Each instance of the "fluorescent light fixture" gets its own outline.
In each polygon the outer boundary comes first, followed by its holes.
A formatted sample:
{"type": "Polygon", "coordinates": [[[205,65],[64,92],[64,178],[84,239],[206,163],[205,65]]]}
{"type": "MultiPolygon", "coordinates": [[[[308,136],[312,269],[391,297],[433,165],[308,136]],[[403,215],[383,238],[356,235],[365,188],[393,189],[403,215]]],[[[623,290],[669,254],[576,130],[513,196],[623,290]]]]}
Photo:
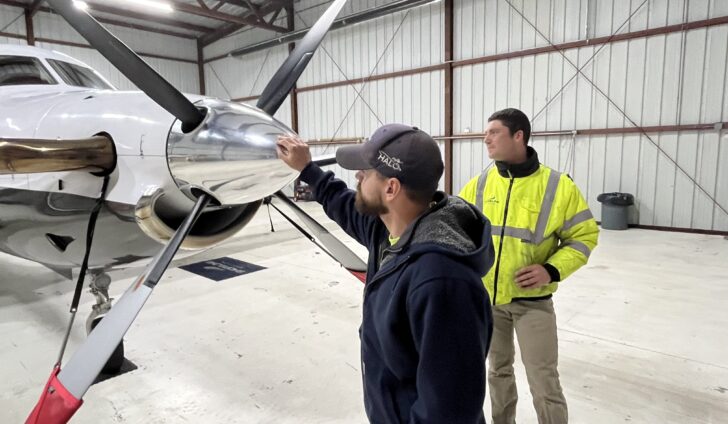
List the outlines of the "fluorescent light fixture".
{"type": "Polygon", "coordinates": [[[126,0],[127,2],[154,9],[162,11],[169,13],[173,12],[174,10],[171,4],[157,1],[147,0],[126,0]]]}
{"type": "Polygon", "coordinates": [[[81,10],[88,10],[88,4],[83,1],[77,0],[73,0],[73,5],[77,8],[81,10]]]}

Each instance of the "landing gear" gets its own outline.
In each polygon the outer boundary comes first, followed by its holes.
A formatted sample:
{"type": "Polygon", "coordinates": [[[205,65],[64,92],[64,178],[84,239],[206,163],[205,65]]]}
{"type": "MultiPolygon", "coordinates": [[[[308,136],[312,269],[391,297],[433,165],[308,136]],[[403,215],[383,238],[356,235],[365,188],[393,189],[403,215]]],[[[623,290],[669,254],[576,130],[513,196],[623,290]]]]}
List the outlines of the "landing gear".
{"type": "MultiPolygon", "coordinates": [[[[108,290],[111,283],[111,278],[104,271],[91,271],[91,281],[89,284],[90,292],[96,297],[96,304],[92,306],[92,311],[87,318],[86,325],[88,335],[110,310],[112,306],[111,301],[114,300],[109,297],[108,290]]],[[[124,348],[122,340],[116,348],[102,370],[101,374],[118,374],[121,370],[124,360],[124,348]]]]}

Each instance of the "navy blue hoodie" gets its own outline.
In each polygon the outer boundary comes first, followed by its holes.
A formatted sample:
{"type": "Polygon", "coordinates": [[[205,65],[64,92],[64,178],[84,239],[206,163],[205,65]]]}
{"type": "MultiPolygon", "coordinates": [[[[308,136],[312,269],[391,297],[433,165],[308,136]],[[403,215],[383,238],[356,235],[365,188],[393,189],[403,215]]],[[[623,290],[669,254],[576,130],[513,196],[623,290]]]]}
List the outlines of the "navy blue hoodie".
{"type": "Polygon", "coordinates": [[[380,218],[361,214],[355,210],[355,191],[348,189],[345,183],[312,163],[303,170],[300,179],[311,186],[318,202],[322,204],[327,215],[336,222],[351,236],[369,249],[368,269],[364,292],[362,324],[360,328],[362,371],[365,409],[371,424],[420,423],[466,424],[485,423],[483,412],[486,378],[485,361],[492,331],[492,319],[489,299],[481,279],[493,264],[494,256],[488,220],[472,206],[461,199],[438,192],[431,207],[410,225],[394,246],[389,245],[387,230],[380,218]]]}

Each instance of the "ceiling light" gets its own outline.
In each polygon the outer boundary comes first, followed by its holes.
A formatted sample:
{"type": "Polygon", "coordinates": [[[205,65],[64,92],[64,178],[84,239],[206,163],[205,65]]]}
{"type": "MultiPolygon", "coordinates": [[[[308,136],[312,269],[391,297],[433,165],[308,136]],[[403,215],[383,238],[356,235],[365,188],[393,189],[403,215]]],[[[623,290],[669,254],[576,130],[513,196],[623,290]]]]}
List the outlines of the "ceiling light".
{"type": "Polygon", "coordinates": [[[73,5],[77,8],[81,10],[88,10],[88,4],[83,1],[77,0],[73,0],[73,5]]]}
{"type": "Polygon", "coordinates": [[[157,1],[147,0],[126,0],[127,2],[132,3],[162,11],[170,13],[174,11],[174,10],[171,4],[157,1]]]}

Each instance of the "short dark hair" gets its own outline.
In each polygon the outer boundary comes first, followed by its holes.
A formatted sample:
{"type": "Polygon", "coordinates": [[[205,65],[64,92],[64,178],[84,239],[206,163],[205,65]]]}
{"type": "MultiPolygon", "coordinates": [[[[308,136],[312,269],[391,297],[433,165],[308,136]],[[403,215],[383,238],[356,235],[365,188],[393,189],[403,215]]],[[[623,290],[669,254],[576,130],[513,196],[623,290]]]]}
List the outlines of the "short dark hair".
{"type": "MultiPolygon", "coordinates": [[[[436,183],[434,186],[426,187],[413,187],[400,181],[400,184],[407,198],[418,204],[425,205],[429,204],[433,199],[438,188],[436,183]]],[[[382,180],[390,178],[396,178],[400,180],[396,177],[388,177],[375,170],[376,177],[382,180]]]]}
{"type": "Polygon", "coordinates": [[[423,205],[427,205],[433,200],[434,196],[437,191],[437,186],[428,188],[411,188],[406,185],[403,185],[404,190],[405,194],[409,199],[417,204],[423,205]]]}
{"type": "Polygon", "coordinates": [[[519,130],[523,131],[524,144],[528,144],[531,133],[531,126],[528,117],[520,110],[513,108],[505,108],[507,109],[500,110],[494,113],[488,118],[488,122],[495,120],[500,120],[509,130],[512,137],[519,130]]]}

